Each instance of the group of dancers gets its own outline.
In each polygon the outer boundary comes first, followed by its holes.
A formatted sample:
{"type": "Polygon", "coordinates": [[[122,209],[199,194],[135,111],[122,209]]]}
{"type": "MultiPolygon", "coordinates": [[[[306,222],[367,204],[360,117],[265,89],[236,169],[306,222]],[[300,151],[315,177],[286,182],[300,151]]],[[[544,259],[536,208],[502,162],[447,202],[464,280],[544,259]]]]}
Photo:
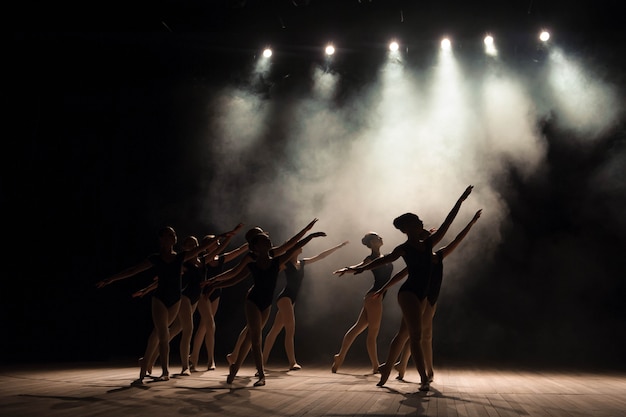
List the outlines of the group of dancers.
{"type": "MultiPolygon", "coordinates": [[[[236,284],[252,276],[253,282],[247,293],[244,305],[246,324],[240,334],[232,353],[228,354],[229,372],[226,383],[231,384],[251,349],[257,371],[254,386],[265,386],[265,366],[278,334],[285,329],[285,348],[290,370],[302,369],[296,360],[294,344],[295,324],[294,307],[303,278],[305,265],[327,257],[349,243],[344,241],[312,257],[299,258],[304,246],[315,238],[327,236],[324,232],[310,232],[318,219],[314,220],[281,246],[273,246],[269,233],[257,226],[245,232],[246,243],[231,251],[225,251],[232,238],[243,228],[243,223],[220,235],[206,235],[200,241],[192,235],[183,240],[180,251],[176,251],[177,235],[171,226],[159,231],[159,251],[138,264],[97,283],[98,288],[149,270],[155,281],[132,295],[137,296],[152,294],[151,306],[154,329],[149,337],[144,355],[139,361],[140,374],[135,383],[142,383],[160,356],[162,375],[154,379],[164,381],[169,379],[169,349],[172,338],[181,333],[180,352],[182,367],[181,375],[189,375],[198,368],[199,353],[204,343],[208,354],[208,370],[215,369],[214,351],[215,315],[222,289],[236,284]],[[263,330],[269,318],[280,271],[285,271],[286,284],[276,300],[278,310],[263,346],[263,330]],[[193,315],[198,309],[201,323],[193,336],[193,315]],[[225,264],[238,259],[236,266],[225,270],[225,264]]],[[[432,325],[443,274],[443,259],[456,248],[479,218],[483,210],[479,210],[451,243],[433,252],[434,246],[441,241],[474,186],[468,186],[438,229],[425,230],[422,221],[416,214],[406,213],[393,220],[394,226],[407,236],[407,240],[385,255],[380,254],[384,239],[374,232],[368,232],[361,241],[371,252],[362,262],[336,270],[333,274],[360,273],[371,269],[375,281],[364,298],[363,306],[357,320],[344,336],[339,352],[334,356],[331,370],[335,374],[343,363],[350,347],[358,335],[368,328],[366,345],[373,373],[380,373],[379,386],[385,385],[394,366],[402,380],[411,355],[420,376],[420,391],[428,391],[433,380],[432,325]],[[403,315],[398,331],[392,340],[386,362],[378,363],[377,337],[382,317],[382,300],[389,288],[405,278],[396,296],[403,315]],[[392,277],[393,262],[402,257],[407,266],[392,277]]]]}

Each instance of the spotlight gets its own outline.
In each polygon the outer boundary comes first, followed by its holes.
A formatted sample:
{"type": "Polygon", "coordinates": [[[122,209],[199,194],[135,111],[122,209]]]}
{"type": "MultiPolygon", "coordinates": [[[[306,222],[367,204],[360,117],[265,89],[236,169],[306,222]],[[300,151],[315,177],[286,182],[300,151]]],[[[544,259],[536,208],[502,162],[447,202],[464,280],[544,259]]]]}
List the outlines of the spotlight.
{"type": "Polygon", "coordinates": [[[331,56],[335,53],[335,49],[333,45],[330,44],[326,46],[325,51],[326,55],[331,56]]]}
{"type": "Polygon", "coordinates": [[[441,48],[444,50],[449,51],[451,48],[451,42],[448,38],[444,38],[441,42],[441,48]]]}
{"type": "Polygon", "coordinates": [[[263,56],[266,58],[268,58],[272,56],[272,50],[269,48],[265,48],[263,52],[263,56]]]}
{"type": "Polygon", "coordinates": [[[399,47],[399,45],[396,41],[392,41],[389,45],[389,50],[393,52],[394,52],[398,51],[399,47]]]}
{"type": "Polygon", "coordinates": [[[497,51],[495,46],[495,42],[493,36],[489,34],[487,34],[484,39],[485,50],[486,54],[490,55],[491,56],[495,56],[497,55],[497,51]]]}
{"type": "Polygon", "coordinates": [[[548,31],[544,30],[540,33],[539,38],[542,42],[547,42],[550,38],[550,34],[548,31]]]}

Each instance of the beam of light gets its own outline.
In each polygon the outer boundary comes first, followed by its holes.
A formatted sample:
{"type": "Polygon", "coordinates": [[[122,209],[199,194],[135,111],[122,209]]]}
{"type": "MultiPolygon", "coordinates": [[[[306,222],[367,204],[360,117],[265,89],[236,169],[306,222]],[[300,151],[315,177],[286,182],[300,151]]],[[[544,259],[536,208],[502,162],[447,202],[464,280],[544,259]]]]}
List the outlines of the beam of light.
{"type": "Polygon", "coordinates": [[[449,38],[446,37],[442,39],[440,45],[441,45],[441,49],[445,51],[450,51],[452,46],[451,41],[449,38]]]}
{"type": "Polygon", "coordinates": [[[496,48],[494,39],[492,35],[486,35],[484,39],[485,51],[486,54],[490,56],[497,56],[498,53],[496,48]]]}
{"type": "Polygon", "coordinates": [[[548,57],[548,80],[559,123],[565,127],[580,133],[589,139],[597,137],[613,126],[618,120],[624,110],[623,100],[618,97],[616,91],[602,81],[601,77],[593,73],[592,68],[585,68],[584,64],[569,57],[560,48],[551,47],[548,57]]]}

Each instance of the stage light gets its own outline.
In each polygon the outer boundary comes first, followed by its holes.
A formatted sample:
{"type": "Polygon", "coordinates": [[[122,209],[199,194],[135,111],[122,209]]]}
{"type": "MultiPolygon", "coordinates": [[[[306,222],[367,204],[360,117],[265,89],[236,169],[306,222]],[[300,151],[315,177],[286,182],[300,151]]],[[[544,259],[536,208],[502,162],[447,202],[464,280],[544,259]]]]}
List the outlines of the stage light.
{"type": "Polygon", "coordinates": [[[450,39],[446,38],[444,38],[441,42],[441,47],[443,50],[448,51],[451,49],[451,43],[450,39]]]}
{"type": "Polygon", "coordinates": [[[389,50],[393,52],[394,52],[398,51],[399,47],[399,45],[396,41],[392,41],[389,45],[389,50]]]}
{"type": "Polygon", "coordinates": [[[272,50],[269,48],[265,48],[263,52],[263,56],[266,58],[268,58],[272,56],[272,50]]]}
{"type": "Polygon", "coordinates": [[[550,33],[547,31],[543,30],[540,34],[539,39],[543,42],[547,42],[550,38],[550,33]]]}
{"type": "Polygon", "coordinates": [[[331,56],[335,53],[335,49],[333,45],[330,44],[326,46],[325,51],[326,55],[331,56]]]}
{"type": "Polygon", "coordinates": [[[495,56],[497,55],[497,51],[495,45],[494,37],[488,34],[484,37],[485,53],[491,56],[495,56]]]}

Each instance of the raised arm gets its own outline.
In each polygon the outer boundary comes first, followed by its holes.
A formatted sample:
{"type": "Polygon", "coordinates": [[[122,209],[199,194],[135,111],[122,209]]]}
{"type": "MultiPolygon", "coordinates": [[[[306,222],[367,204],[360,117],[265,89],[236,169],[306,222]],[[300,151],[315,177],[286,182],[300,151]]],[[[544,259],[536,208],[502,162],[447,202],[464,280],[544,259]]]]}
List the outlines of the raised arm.
{"type": "Polygon", "coordinates": [[[185,261],[192,259],[196,257],[201,253],[206,251],[209,256],[213,257],[219,253],[220,249],[220,241],[226,240],[230,241],[235,234],[243,227],[243,223],[239,223],[235,228],[229,231],[217,236],[204,239],[202,241],[197,247],[189,251],[185,251],[185,261]]]}
{"type": "Polygon", "coordinates": [[[475,214],[469,223],[465,227],[454,239],[454,240],[447,245],[439,249],[438,252],[440,252],[444,258],[450,253],[458,246],[468,233],[472,227],[477,221],[480,217],[483,209],[479,209],[475,214]]]}
{"type": "Polygon", "coordinates": [[[114,282],[120,280],[125,279],[138,274],[151,268],[153,264],[147,259],[134,266],[127,268],[120,272],[96,283],[97,288],[101,288],[114,282]]]}
{"type": "Polygon", "coordinates": [[[460,197],[442,224],[431,236],[432,241],[434,245],[438,243],[443,237],[449,228],[452,222],[456,216],[462,204],[468,196],[469,196],[473,189],[473,185],[469,185],[460,197]]]}
{"type": "Polygon", "coordinates": [[[318,237],[325,237],[327,233],[321,232],[315,232],[308,235],[304,238],[295,243],[294,245],[283,254],[278,257],[279,261],[281,270],[286,263],[297,250],[303,247],[310,242],[313,238],[318,237]]]}
{"type": "Polygon", "coordinates": [[[323,259],[342,247],[348,244],[349,242],[350,241],[345,241],[335,246],[326,250],[312,257],[304,258],[302,259],[307,263],[312,263],[320,260],[323,259]]]}
{"type": "Polygon", "coordinates": [[[315,224],[319,220],[315,217],[308,225],[295,235],[286,242],[279,246],[273,248],[273,256],[279,256],[286,253],[290,249],[294,247],[305,235],[315,224]]]}

